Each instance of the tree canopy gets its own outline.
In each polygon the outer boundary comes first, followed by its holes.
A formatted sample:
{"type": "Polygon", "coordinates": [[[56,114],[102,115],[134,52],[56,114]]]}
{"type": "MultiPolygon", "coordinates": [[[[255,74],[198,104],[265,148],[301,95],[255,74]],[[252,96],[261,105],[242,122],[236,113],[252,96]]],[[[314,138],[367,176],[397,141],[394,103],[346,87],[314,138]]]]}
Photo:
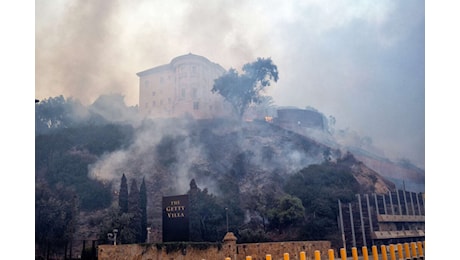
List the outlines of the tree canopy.
{"type": "Polygon", "coordinates": [[[360,193],[360,185],[354,177],[352,173],[345,163],[339,160],[337,164],[324,163],[320,165],[311,165],[288,178],[284,187],[285,192],[300,199],[305,210],[305,227],[299,235],[299,238],[307,240],[312,239],[325,239],[332,240],[337,239],[336,235],[338,234],[337,225],[338,200],[345,202],[349,202],[353,200],[355,194],[360,193]]]}
{"type": "Polygon", "coordinates": [[[191,241],[199,242],[200,241],[219,241],[222,237],[223,232],[224,216],[225,216],[224,209],[218,202],[216,197],[212,194],[208,193],[208,189],[201,190],[197,185],[193,178],[190,183],[190,189],[188,193],[190,200],[190,237],[191,241]]]}
{"type": "Polygon", "coordinates": [[[110,123],[126,123],[138,120],[137,113],[137,106],[131,107],[126,106],[124,102],[124,96],[117,94],[111,94],[109,95],[101,95],[94,103],[89,106],[85,106],[77,99],[71,97],[66,99],[62,95],[45,99],[35,103],[35,134],[37,135],[50,133],[60,129],[79,127],[86,125],[94,126],[95,125],[104,125],[110,123]]]}
{"type": "Polygon", "coordinates": [[[275,206],[269,213],[269,219],[272,226],[279,229],[281,233],[282,228],[286,227],[300,223],[304,220],[304,208],[301,201],[298,197],[292,196],[287,194],[277,200],[275,206]]]}
{"type": "Polygon", "coordinates": [[[35,186],[35,232],[36,256],[46,257],[48,258],[50,253],[55,253],[62,250],[70,242],[75,231],[78,220],[79,205],[77,196],[73,190],[61,185],[56,189],[50,189],[49,185],[45,182],[39,181],[35,186]]]}
{"type": "Polygon", "coordinates": [[[271,59],[272,58],[259,58],[254,62],[245,64],[242,68],[243,74],[240,74],[233,68],[215,80],[212,90],[213,93],[218,93],[223,96],[225,100],[229,102],[237,115],[241,118],[250,104],[259,104],[262,100],[262,93],[269,85],[270,87],[272,81],[277,82],[279,78],[278,75],[278,69],[271,59]]]}

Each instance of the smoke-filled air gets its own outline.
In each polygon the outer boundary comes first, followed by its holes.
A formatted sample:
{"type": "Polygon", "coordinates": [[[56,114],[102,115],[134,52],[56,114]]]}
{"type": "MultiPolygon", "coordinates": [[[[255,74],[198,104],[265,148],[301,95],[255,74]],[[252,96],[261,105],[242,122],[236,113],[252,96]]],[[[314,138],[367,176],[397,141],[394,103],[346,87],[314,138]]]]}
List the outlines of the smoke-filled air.
{"type": "MultiPolygon", "coordinates": [[[[243,65],[260,57],[270,57],[279,69],[279,80],[266,91],[278,107],[314,108],[329,118],[334,118],[335,128],[346,134],[335,138],[343,138],[342,143],[364,140],[377,153],[391,159],[407,159],[424,170],[425,164],[425,93],[425,2],[416,0],[362,1],[351,0],[341,1],[322,0],[269,1],[148,1],[60,0],[36,2],[35,31],[36,98],[41,100],[62,95],[79,101],[84,105],[91,105],[102,95],[121,94],[128,106],[137,106],[139,102],[139,78],[136,73],[171,62],[174,57],[190,53],[197,54],[219,64],[226,70],[233,68],[239,70],[243,65]]],[[[174,146],[184,154],[175,153],[181,162],[174,173],[184,178],[180,191],[187,190],[191,175],[190,166],[199,164],[203,152],[185,132],[187,128],[172,128],[165,125],[146,126],[139,123],[131,146],[107,154],[92,166],[91,173],[96,178],[119,180],[126,164],[137,159],[138,172],[154,167],[146,151],[165,142],[164,130],[170,136],[182,136],[180,143],[174,146]]],[[[295,166],[296,150],[291,151],[291,165],[295,166]]]]}

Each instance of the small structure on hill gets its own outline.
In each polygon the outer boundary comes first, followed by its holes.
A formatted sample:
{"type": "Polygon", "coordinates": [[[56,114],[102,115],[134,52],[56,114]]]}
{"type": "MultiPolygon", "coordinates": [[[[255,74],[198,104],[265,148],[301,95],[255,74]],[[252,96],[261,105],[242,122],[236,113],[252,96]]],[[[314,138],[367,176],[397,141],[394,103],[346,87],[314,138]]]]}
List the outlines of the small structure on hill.
{"type": "Polygon", "coordinates": [[[276,124],[284,128],[291,129],[305,128],[314,129],[325,131],[327,130],[327,121],[325,117],[319,112],[315,110],[311,109],[287,108],[277,108],[277,117],[272,121],[276,124]]]}

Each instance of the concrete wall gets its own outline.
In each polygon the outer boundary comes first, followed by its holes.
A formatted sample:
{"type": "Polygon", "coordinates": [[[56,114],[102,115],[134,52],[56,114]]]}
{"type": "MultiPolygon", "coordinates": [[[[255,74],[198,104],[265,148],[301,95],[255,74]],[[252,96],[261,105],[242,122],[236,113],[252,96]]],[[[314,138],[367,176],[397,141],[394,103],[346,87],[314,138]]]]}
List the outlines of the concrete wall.
{"type": "Polygon", "coordinates": [[[303,241],[260,243],[236,244],[236,239],[228,239],[228,233],[222,243],[205,243],[201,244],[197,243],[179,243],[149,244],[107,245],[98,245],[98,259],[103,260],[186,260],[200,260],[204,259],[211,260],[224,260],[227,256],[234,260],[245,260],[246,256],[251,256],[253,260],[260,260],[265,259],[266,254],[271,254],[273,259],[283,259],[283,253],[289,253],[291,259],[299,259],[299,255],[302,251],[306,252],[307,259],[314,259],[314,250],[320,250],[322,254],[322,259],[327,259],[327,251],[331,246],[330,241],[303,241]]]}

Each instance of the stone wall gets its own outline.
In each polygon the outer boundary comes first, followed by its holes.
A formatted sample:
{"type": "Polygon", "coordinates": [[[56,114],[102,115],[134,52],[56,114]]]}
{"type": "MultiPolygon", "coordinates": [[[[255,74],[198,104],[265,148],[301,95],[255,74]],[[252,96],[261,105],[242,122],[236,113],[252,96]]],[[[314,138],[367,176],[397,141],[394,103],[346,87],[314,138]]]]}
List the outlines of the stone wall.
{"type": "Polygon", "coordinates": [[[322,257],[322,259],[326,259],[328,250],[331,248],[331,243],[328,241],[294,241],[290,242],[284,242],[262,243],[238,244],[237,247],[237,260],[244,260],[246,256],[251,256],[252,260],[264,260],[267,253],[268,254],[272,255],[272,259],[283,259],[283,253],[289,253],[290,259],[299,259],[299,255],[302,251],[306,253],[307,259],[314,259],[314,250],[320,250],[322,257]]]}
{"type": "MultiPolygon", "coordinates": [[[[179,246],[169,251],[167,246],[164,244],[128,244],[126,245],[98,245],[98,259],[101,260],[172,260],[190,260],[213,259],[224,259],[224,253],[220,245],[210,245],[205,248],[200,247],[196,244],[184,245],[183,247],[178,244],[179,246]]],[[[167,245],[172,245],[175,243],[171,243],[167,245]]]]}
{"type": "Polygon", "coordinates": [[[98,245],[98,259],[101,260],[195,260],[223,260],[228,256],[233,260],[245,260],[246,256],[251,256],[253,260],[261,260],[265,259],[266,254],[271,254],[273,259],[283,259],[283,253],[289,253],[291,259],[299,259],[299,253],[305,251],[308,259],[314,259],[314,250],[320,250],[322,254],[322,258],[326,260],[327,252],[331,245],[329,241],[303,241],[260,243],[236,244],[236,238],[230,231],[224,238],[223,243],[187,243],[183,242],[179,243],[146,244],[108,245],[98,245]]]}

